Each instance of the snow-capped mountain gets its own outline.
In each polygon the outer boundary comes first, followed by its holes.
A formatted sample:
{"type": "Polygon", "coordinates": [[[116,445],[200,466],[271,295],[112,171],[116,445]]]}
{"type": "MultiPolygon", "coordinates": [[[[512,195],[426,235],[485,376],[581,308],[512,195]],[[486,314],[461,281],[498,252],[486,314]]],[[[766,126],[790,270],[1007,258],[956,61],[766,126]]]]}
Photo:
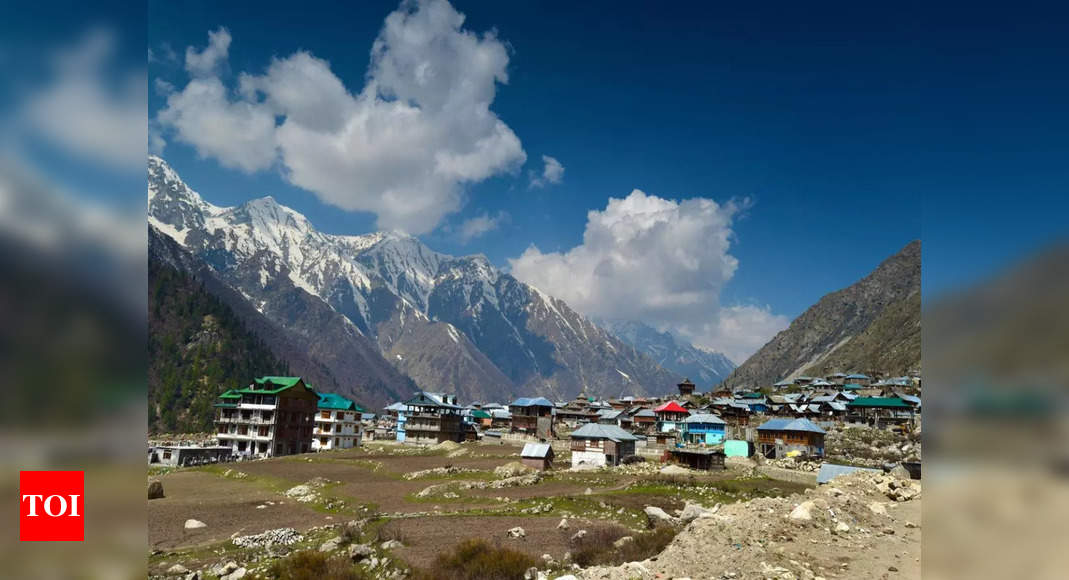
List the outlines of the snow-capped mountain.
{"type": "MultiPolygon", "coordinates": [[[[163,159],[151,155],[148,164],[149,223],[212,269],[216,276],[242,295],[254,308],[276,324],[310,339],[317,331],[305,318],[313,302],[330,307],[317,316],[331,316],[376,345],[382,356],[423,389],[457,393],[463,399],[503,400],[518,395],[538,394],[560,398],[572,397],[582,390],[605,396],[669,392],[679,377],[562,303],[494,268],[483,255],[455,257],[433,251],[412,236],[392,231],[350,236],[327,234],[317,231],[304,216],[266,196],[231,208],[212,205],[188,187],[163,159]]],[[[328,367],[347,355],[327,349],[318,359],[328,367]]]]}
{"type": "Polygon", "coordinates": [[[667,332],[659,332],[654,328],[641,322],[615,320],[617,321],[598,321],[601,325],[613,333],[622,340],[649,356],[661,366],[673,372],[690,378],[702,390],[710,389],[724,379],[735,369],[736,365],[722,353],[699,348],[667,332]]]}

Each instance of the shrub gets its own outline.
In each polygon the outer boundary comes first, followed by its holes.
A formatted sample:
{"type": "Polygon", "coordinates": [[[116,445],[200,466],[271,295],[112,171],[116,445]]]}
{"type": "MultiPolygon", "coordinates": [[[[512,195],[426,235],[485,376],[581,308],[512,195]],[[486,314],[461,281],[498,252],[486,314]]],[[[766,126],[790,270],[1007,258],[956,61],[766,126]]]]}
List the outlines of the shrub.
{"type": "Polygon", "coordinates": [[[632,464],[645,462],[646,460],[644,457],[636,455],[631,455],[624,457],[621,461],[622,464],[628,465],[632,464]]]}
{"type": "Polygon", "coordinates": [[[380,543],[392,540],[395,540],[409,546],[412,543],[408,537],[399,529],[386,524],[377,529],[376,538],[376,543],[380,543]]]}
{"type": "Polygon", "coordinates": [[[618,565],[627,562],[644,560],[661,552],[672,540],[679,531],[674,527],[660,526],[651,531],[643,533],[636,533],[619,526],[590,529],[586,536],[572,541],[572,561],[583,567],[598,565],[618,565]],[[625,536],[631,536],[635,540],[616,548],[613,543],[625,536]]]}
{"type": "Polygon", "coordinates": [[[267,571],[268,577],[273,578],[291,580],[367,580],[367,576],[344,557],[339,557],[315,551],[300,551],[294,553],[286,558],[274,562],[267,571]]]}
{"type": "Polygon", "coordinates": [[[462,542],[450,553],[440,554],[429,568],[413,570],[412,580],[522,580],[527,569],[537,566],[536,560],[527,554],[512,549],[492,545],[483,539],[469,539],[462,542]]]}

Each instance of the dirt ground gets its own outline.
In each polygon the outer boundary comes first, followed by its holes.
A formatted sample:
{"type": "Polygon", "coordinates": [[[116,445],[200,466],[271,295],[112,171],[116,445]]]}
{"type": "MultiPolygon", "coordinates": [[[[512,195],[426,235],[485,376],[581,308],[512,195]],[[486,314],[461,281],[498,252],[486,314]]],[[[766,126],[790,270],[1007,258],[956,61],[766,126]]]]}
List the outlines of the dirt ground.
{"type": "Polygon", "coordinates": [[[329,522],[328,514],[318,512],[307,506],[246,481],[225,478],[213,473],[194,471],[179,471],[160,478],[164,485],[165,497],[148,501],[148,529],[150,546],[155,549],[170,549],[175,547],[201,545],[227,540],[233,533],[252,534],[268,529],[287,527],[305,528],[329,522]],[[183,525],[187,519],[197,519],[208,525],[204,528],[186,530],[183,525]],[[255,507],[271,500],[275,504],[263,509],[255,507]]]}

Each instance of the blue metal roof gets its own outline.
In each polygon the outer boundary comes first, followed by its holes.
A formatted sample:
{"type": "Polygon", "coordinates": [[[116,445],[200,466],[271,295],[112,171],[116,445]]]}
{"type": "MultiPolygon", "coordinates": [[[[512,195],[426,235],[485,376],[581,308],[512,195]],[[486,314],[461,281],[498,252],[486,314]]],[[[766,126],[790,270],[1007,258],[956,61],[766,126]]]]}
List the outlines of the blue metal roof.
{"type": "Polygon", "coordinates": [[[823,434],[825,431],[815,424],[807,419],[798,418],[800,419],[777,418],[767,421],[757,428],[760,430],[791,431],[802,431],[819,433],[823,434]]]}
{"type": "Polygon", "coordinates": [[[509,405],[510,406],[526,407],[531,406],[535,406],[554,407],[553,403],[543,397],[538,397],[534,398],[518,398],[509,405]]]}
{"type": "Polygon", "coordinates": [[[864,374],[858,373],[854,373],[856,374],[851,374],[846,376],[847,379],[869,379],[872,378],[864,374]]]}
{"type": "Polygon", "coordinates": [[[614,425],[605,425],[594,423],[588,423],[571,433],[571,438],[585,438],[608,439],[615,441],[636,441],[637,437],[614,425]]]}

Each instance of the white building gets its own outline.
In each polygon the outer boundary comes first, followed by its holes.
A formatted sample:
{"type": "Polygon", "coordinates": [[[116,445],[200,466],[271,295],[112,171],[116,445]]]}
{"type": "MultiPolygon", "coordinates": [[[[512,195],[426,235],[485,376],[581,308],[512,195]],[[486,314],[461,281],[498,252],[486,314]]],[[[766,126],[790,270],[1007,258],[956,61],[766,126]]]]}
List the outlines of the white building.
{"type": "Polygon", "coordinates": [[[312,450],[321,451],[352,448],[361,444],[362,436],[362,428],[361,415],[363,411],[355,402],[335,393],[320,393],[312,441],[312,450]]]}
{"type": "Polygon", "coordinates": [[[315,392],[298,377],[267,376],[256,379],[248,388],[228,390],[220,396],[220,402],[216,404],[216,436],[220,446],[230,448],[233,456],[244,459],[261,458],[309,452],[312,438],[313,416],[318,398],[315,392]]]}

